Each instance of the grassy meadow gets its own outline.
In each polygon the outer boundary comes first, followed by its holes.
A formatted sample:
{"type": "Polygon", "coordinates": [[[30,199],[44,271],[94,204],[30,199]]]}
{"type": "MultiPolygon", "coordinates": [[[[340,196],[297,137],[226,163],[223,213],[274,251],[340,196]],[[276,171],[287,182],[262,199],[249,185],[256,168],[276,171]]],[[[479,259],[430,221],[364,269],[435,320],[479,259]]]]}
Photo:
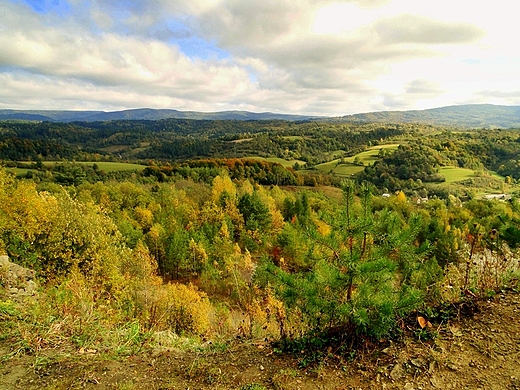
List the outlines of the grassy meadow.
{"type": "MultiPolygon", "coordinates": [[[[130,163],[118,162],[89,162],[77,161],[73,163],[75,164],[88,166],[92,167],[95,163],[100,171],[108,172],[125,171],[134,170],[141,171],[146,167],[143,165],[130,163]]],[[[13,172],[17,175],[25,175],[27,172],[33,170],[30,168],[6,168],[6,171],[13,172]]],[[[51,161],[44,161],[43,165],[50,167],[60,164],[63,164],[63,162],[51,161]]]]}
{"type": "Polygon", "coordinates": [[[253,156],[248,156],[247,159],[266,161],[270,162],[277,163],[285,167],[292,167],[296,163],[301,164],[299,165],[303,166],[307,163],[305,161],[293,159],[294,160],[287,160],[280,158],[275,157],[271,157],[265,158],[267,157],[253,156]]]}
{"type": "Polygon", "coordinates": [[[379,159],[379,150],[384,149],[395,150],[400,145],[396,143],[391,144],[379,145],[371,147],[364,151],[350,157],[336,158],[340,157],[346,153],[345,151],[341,150],[332,151],[328,153],[334,159],[328,162],[316,165],[315,169],[322,173],[329,173],[344,176],[351,176],[363,171],[364,167],[372,164],[379,159]],[[358,164],[354,164],[354,161],[359,162],[358,164]]]}
{"type": "Polygon", "coordinates": [[[379,160],[379,152],[381,149],[396,150],[400,144],[394,143],[393,144],[389,144],[373,146],[353,156],[345,158],[345,161],[348,162],[353,163],[356,158],[358,158],[360,163],[364,165],[372,165],[375,161],[379,160]]]}
{"type": "Polygon", "coordinates": [[[447,184],[452,183],[464,180],[471,178],[475,176],[475,170],[451,166],[446,167],[442,167],[438,170],[440,174],[445,177],[447,184]]]}

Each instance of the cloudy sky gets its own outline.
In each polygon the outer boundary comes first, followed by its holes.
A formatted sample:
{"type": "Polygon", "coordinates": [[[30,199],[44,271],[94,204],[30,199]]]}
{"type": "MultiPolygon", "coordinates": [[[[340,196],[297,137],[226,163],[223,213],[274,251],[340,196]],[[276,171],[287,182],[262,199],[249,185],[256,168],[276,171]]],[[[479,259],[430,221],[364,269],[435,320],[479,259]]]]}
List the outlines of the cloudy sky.
{"type": "Polygon", "coordinates": [[[112,110],[144,107],[202,111],[240,110],[333,116],[370,111],[420,109],[465,103],[520,104],[520,45],[517,41],[518,8],[516,0],[477,1],[473,0],[354,0],[346,1],[304,0],[0,0],[0,108],[21,109],[49,109],[112,110]]]}

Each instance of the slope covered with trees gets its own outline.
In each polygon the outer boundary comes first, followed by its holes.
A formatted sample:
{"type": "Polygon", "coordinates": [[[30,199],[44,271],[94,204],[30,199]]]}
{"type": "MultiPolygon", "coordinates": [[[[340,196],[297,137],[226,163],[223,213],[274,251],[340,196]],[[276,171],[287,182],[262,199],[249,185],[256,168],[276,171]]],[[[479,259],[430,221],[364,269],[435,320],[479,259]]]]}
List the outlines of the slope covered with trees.
{"type": "Polygon", "coordinates": [[[518,201],[508,203],[475,199],[462,205],[455,201],[434,200],[420,205],[410,202],[402,192],[390,198],[375,197],[373,187],[348,181],[342,183],[342,192],[296,191],[274,185],[266,188],[248,179],[233,179],[224,171],[206,183],[180,177],[163,183],[151,176],[144,180],[136,176],[116,181],[60,184],[16,179],[1,170],[0,175],[0,250],[17,263],[36,270],[41,287],[37,297],[19,304],[8,299],[10,290],[0,285],[2,338],[12,340],[12,354],[33,353],[43,348],[66,347],[117,350],[130,354],[156,342],[161,332],[170,331],[178,335],[216,339],[231,337],[259,338],[277,341],[282,349],[304,348],[316,359],[328,345],[346,352],[360,339],[389,339],[398,334],[402,321],[417,312],[433,320],[441,314],[433,308],[460,303],[470,298],[494,293],[518,273],[516,250],[520,242],[518,201]]]}

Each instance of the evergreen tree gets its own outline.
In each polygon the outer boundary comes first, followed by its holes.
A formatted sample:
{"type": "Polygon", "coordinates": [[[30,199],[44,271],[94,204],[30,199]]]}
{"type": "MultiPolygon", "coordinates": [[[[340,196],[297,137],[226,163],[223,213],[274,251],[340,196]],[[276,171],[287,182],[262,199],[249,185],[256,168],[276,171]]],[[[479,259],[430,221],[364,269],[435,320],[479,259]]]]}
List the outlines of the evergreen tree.
{"type": "Polygon", "coordinates": [[[271,266],[270,270],[275,276],[279,294],[290,312],[301,317],[311,330],[321,334],[336,330],[349,335],[363,334],[380,338],[387,335],[395,324],[397,317],[404,315],[424,303],[424,293],[416,282],[425,254],[425,248],[417,248],[414,244],[420,220],[414,216],[407,225],[392,211],[383,210],[375,214],[371,212],[371,189],[367,186],[362,186],[359,191],[359,199],[355,197],[355,184],[347,181],[344,185],[345,204],[341,213],[329,215],[330,233],[322,235],[308,223],[305,228],[306,234],[315,247],[311,251],[316,259],[309,269],[291,273],[271,266]]]}

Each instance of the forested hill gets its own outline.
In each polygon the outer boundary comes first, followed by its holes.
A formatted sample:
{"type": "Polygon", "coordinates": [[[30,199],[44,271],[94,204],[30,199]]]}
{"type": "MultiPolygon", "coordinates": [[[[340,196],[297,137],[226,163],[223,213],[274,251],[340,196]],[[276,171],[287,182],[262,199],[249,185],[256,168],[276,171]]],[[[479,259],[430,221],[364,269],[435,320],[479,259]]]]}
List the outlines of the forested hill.
{"type": "Polygon", "coordinates": [[[89,122],[119,120],[151,120],[174,119],[213,120],[281,120],[296,121],[313,119],[317,117],[283,114],[279,114],[267,112],[261,113],[256,113],[244,111],[201,112],[191,111],[181,111],[170,109],[157,109],[144,108],[140,109],[134,109],[108,112],[102,111],[94,111],[24,110],[0,110],[0,120],[31,120],[55,122],[77,122],[75,121],[89,122]]]}
{"type": "Polygon", "coordinates": [[[338,119],[342,121],[366,123],[374,122],[391,123],[419,123],[437,125],[476,128],[516,128],[520,127],[520,106],[505,106],[486,104],[474,104],[470,105],[461,105],[422,110],[398,111],[388,111],[365,113],[344,116],[338,119]]]}

